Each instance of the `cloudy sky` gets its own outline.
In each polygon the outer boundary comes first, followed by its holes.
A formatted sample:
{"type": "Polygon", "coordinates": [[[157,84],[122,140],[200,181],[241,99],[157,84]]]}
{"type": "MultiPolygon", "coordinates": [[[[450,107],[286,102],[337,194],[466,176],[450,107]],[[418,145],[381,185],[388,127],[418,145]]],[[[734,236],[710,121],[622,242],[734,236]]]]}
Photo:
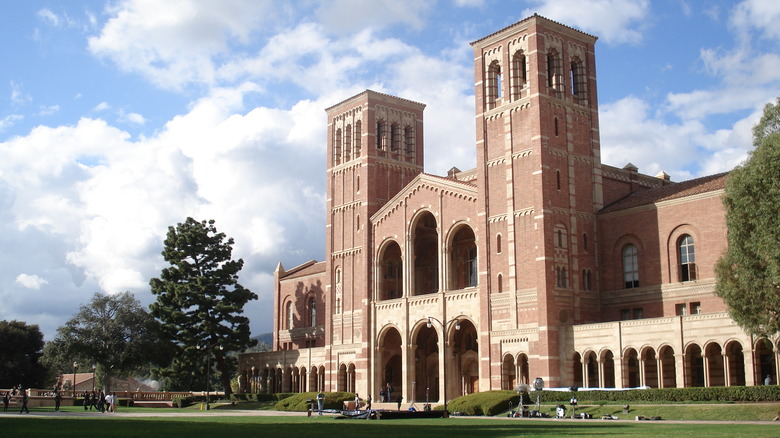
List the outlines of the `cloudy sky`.
{"type": "Polygon", "coordinates": [[[452,165],[464,169],[475,167],[472,52],[469,43],[536,12],[598,36],[597,59],[603,161],[621,167],[630,161],[650,175],[664,170],[678,181],[730,169],[745,159],[751,147],[750,130],[765,104],[780,95],[780,5],[776,0],[717,1],[703,0],[430,0],[304,0],[296,1],[222,0],[33,1],[3,1],[0,28],[0,318],[39,324],[47,339],[96,292],[132,291],[145,305],[154,301],[147,284],[165,265],[160,254],[167,227],[187,218],[214,219],[219,230],[236,239],[234,255],[246,260],[240,281],[261,297],[247,308],[254,334],[271,331],[272,273],[279,260],[287,267],[324,256],[325,108],[367,88],[426,103],[426,172],[443,175],[452,165]]]}

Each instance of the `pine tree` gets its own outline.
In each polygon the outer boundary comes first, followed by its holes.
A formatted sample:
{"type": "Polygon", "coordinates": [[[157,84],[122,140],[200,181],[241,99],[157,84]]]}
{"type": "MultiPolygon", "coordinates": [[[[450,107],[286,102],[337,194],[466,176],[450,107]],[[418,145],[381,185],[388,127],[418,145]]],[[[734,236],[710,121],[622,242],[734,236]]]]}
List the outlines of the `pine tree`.
{"type": "Polygon", "coordinates": [[[150,307],[152,313],[162,324],[164,332],[177,347],[178,351],[166,374],[171,386],[181,389],[186,385],[190,386],[201,380],[194,370],[201,369],[208,363],[215,365],[219,373],[219,381],[227,396],[231,393],[230,380],[236,366],[235,360],[228,352],[242,351],[254,345],[255,341],[250,338],[249,319],[243,315],[243,309],[247,302],[257,299],[257,295],[238,283],[238,274],[243,266],[243,260],[232,260],[232,247],[234,240],[217,231],[213,220],[199,222],[189,216],[185,222],[169,228],[164,244],[163,257],[171,266],[162,270],[160,277],[150,280],[152,293],[158,297],[150,307]]]}

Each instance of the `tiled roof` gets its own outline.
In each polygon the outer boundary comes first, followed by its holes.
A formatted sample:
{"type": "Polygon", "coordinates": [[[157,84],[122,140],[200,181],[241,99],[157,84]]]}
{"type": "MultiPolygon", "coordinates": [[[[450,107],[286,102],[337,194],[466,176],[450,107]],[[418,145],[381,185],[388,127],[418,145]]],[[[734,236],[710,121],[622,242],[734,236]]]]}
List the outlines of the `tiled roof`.
{"type": "Polygon", "coordinates": [[[641,206],[690,196],[722,189],[725,187],[725,182],[728,174],[727,172],[694,179],[657,188],[638,191],[631,194],[603,208],[600,213],[607,213],[641,206]]]}
{"type": "Polygon", "coordinates": [[[491,37],[513,27],[521,25],[526,22],[534,18],[541,19],[575,31],[593,38],[598,38],[595,36],[587,33],[575,28],[556,21],[550,19],[540,15],[536,13],[533,15],[525,18],[515,23],[481,38],[470,43],[473,46],[481,41],[491,37]]]}
{"type": "Polygon", "coordinates": [[[303,277],[309,275],[321,273],[325,272],[326,264],[324,261],[322,262],[311,261],[292,269],[284,274],[280,279],[289,279],[303,277]]]}

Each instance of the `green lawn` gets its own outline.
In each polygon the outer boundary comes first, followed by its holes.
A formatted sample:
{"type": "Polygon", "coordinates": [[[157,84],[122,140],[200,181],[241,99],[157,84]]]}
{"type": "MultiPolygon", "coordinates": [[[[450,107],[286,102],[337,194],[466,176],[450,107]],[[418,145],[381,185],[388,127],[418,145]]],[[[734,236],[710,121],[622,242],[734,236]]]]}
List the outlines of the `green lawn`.
{"type": "Polygon", "coordinates": [[[113,438],[144,437],[186,438],[207,436],[221,438],[260,437],[294,437],[298,438],[321,437],[336,438],[365,437],[447,437],[492,438],[529,436],[615,436],[642,437],[675,436],[716,438],[721,437],[761,437],[780,436],[780,425],[744,424],[674,424],[659,422],[631,422],[594,420],[550,420],[497,418],[491,419],[474,419],[452,418],[448,419],[368,421],[364,420],[339,420],[326,416],[309,418],[303,415],[294,417],[222,416],[216,411],[195,417],[151,417],[125,418],[109,415],[98,415],[87,417],[71,417],[64,413],[59,417],[35,417],[10,418],[0,413],[0,434],[11,437],[67,437],[108,436],[113,438]]]}

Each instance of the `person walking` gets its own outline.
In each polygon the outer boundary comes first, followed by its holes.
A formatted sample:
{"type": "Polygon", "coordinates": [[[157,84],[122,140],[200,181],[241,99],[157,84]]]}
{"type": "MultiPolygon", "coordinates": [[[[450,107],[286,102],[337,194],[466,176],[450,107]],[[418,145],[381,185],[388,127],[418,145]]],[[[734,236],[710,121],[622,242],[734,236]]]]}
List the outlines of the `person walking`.
{"type": "Polygon", "coordinates": [[[371,409],[372,399],[371,395],[368,395],[366,401],[366,410],[370,411],[371,409]]]}
{"type": "Polygon", "coordinates": [[[27,390],[23,389],[21,390],[22,396],[22,406],[20,410],[20,414],[24,412],[29,414],[28,403],[28,397],[27,390]]]}
{"type": "Polygon", "coordinates": [[[55,412],[59,412],[61,403],[62,397],[60,393],[56,388],[54,392],[55,408],[55,412]]]}
{"type": "Polygon", "coordinates": [[[392,387],[389,382],[387,382],[385,390],[386,402],[391,402],[392,400],[391,395],[392,391],[392,387]]]}
{"type": "Polygon", "coordinates": [[[10,400],[9,392],[7,391],[6,391],[3,396],[4,413],[5,412],[7,412],[10,400]]]}

